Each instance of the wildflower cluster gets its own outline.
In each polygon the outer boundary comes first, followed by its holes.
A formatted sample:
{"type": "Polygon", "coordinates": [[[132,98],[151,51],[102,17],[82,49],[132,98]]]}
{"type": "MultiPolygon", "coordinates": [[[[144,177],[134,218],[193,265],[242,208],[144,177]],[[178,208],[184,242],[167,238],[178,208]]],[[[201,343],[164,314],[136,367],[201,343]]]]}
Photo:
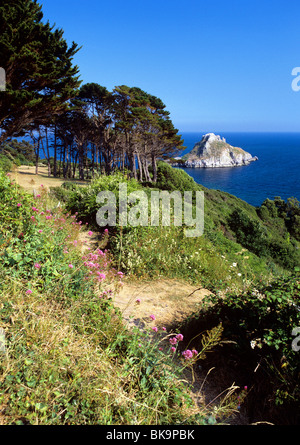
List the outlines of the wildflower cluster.
{"type": "MultiPolygon", "coordinates": [[[[179,343],[183,341],[184,337],[181,333],[177,333],[179,334],[172,335],[174,334],[168,335],[162,339],[162,343],[167,337],[170,347],[170,351],[174,354],[177,350],[179,345],[179,343]]],[[[188,349],[184,351],[183,350],[182,355],[185,359],[185,360],[189,360],[198,356],[198,352],[194,349],[191,351],[188,349]]],[[[156,320],[156,316],[152,314],[148,317],[153,321],[156,320]]],[[[157,326],[154,326],[150,328],[153,330],[151,331],[158,332],[158,328],[157,326]]],[[[137,298],[136,302],[140,305],[141,300],[137,298]]],[[[166,327],[161,327],[162,331],[166,331],[166,327]]],[[[159,347],[159,351],[163,351],[163,347],[159,347]]]]}
{"type": "Polygon", "coordinates": [[[185,359],[186,360],[190,360],[196,357],[197,357],[198,353],[198,351],[194,349],[192,350],[186,349],[188,350],[183,351],[182,354],[185,359]]]}
{"type": "MultiPolygon", "coordinates": [[[[108,295],[103,293],[112,280],[122,285],[123,274],[113,269],[109,251],[98,248],[95,252],[91,252],[91,248],[85,245],[86,241],[80,241],[86,237],[80,234],[84,231],[89,237],[93,236],[93,231],[86,229],[87,224],[83,224],[78,218],[77,214],[73,215],[66,213],[62,207],[50,200],[46,190],[42,187],[40,193],[31,196],[23,192],[15,183],[11,182],[9,177],[1,178],[0,198],[3,197],[1,208],[3,207],[3,227],[9,226],[5,231],[6,246],[2,258],[4,267],[11,267],[11,273],[18,279],[20,275],[27,284],[26,296],[38,289],[40,293],[41,288],[39,283],[43,283],[43,288],[50,291],[57,287],[62,287],[75,295],[88,291],[93,288],[100,292],[101,296],[108,295]]],[[[109,235],[106,228],[100,241],[106,243],[109,235]]],[[[0,211],[0,222],[2,222],[0,211]]]]}
{"type": "Polygon", "coordinates": [[[99,247],[95,252],[90,252],[82,256],[83,263],[86,273],[84,279],[92,281],[97,284],[102,283],[110,278],[116,278],[119,280],[119,284],[122,285],[123,273],[115,270],[112,265],[112,260],[110,254],[107,250],[102,251],[99,247]]]}

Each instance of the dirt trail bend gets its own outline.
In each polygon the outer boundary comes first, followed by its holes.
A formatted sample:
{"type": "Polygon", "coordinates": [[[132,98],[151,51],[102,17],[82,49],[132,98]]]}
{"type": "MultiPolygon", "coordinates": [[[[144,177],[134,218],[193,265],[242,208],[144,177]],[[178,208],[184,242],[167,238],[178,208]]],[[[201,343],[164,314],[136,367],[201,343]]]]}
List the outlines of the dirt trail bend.
{"type": "Polygon", "coordinates": [[[115,305],[121,310],[124,319],[129,322],[139,323],[149,319],[149,315],[155,315],[155,322],[156,326],[169,326],[175,323],[183,321],[188,315],[194,312],[201,307],[204,297],[211,293],[205,289],[200,289],[185,282],[173,279],[165,279],[161,278],[156,280],[134,281],[125,280],[123,285],[119,292],[115,294],[114,301],[115,305]]]}

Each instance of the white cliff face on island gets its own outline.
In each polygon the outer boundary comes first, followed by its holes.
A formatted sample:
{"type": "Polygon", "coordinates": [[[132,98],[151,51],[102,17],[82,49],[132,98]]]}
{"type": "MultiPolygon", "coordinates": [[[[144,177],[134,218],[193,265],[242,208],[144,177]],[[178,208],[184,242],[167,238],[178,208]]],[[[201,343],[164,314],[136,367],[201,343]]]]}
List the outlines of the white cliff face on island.
{"type": "Polygon", "coordinates": [[[213,133],[208,133],[202,137],[202,140],[195,145],[192,151],[181,158],[181,166],[185,167],[200,168],[207,168],[230,167],[247,165],[251,162],[258,160],[258,158],[253,156],[249,153],[238,147],[234,147],[227,143],[225,139],[213,133]]]}

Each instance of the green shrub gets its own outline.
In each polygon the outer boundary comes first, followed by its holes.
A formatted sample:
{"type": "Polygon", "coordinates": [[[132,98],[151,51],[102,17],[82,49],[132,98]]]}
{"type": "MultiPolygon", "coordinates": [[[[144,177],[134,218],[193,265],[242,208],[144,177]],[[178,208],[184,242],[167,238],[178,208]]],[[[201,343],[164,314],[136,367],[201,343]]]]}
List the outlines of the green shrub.
{"type": "Polygon", "coordinates": [[[12,162],[7,156],[0,154],[0,170],[1,170],[7,173],[11,171],[13,166],[13,164],[12,162]]]}
{"type": "Polygon", "coordinates": [[[101,176],[93,181],[86,187],[78,187],[74,190],[72,190],[66,203],[67,209],[73,213],[78,213],[79,217],[83,222],[87,222],[97,228],[96,215],[101,205],[97,203],[97,197],[100,192],[107,191],[114,193],[116,198],[117,216],[118,218],[119,200],[119,183],[125,183],[127,187],[128,195],[135,191],[142,190],[142,185],[134,179],[127,179],[126,176],[119,172],[109,176],[101,176]]]}
{"type": "Polygon", "coordinates": [[[207,308],[185,322],[185,327],[180,328],[185,336],[188,332],[190,338],[196,335],[204,329],[214,326],[216,322],[221,322],[224,330],[224,338],[234,343],[228,345],[223,352],[219,350],[220,356],[224,354],[224,359],[231,357],[231,363],[235,362],[242,381],[250,387],[252,392],[248,402],[255,412],[255,406],[263,411],[263,407],[257,407],[257,400],[265,400],[265,412],[266,420],[290,422],[293,417],[295,422],[299,422],[300,416],[300,389],[299,378],[300,368],[299,353],[292,347],[292,343],[295,338],[292,333],[294,328],[300,328],[300,273],[296,271],[290,277],[273,280],[270,284],[253,287],[243,293],[239,294],[233,292],[221,297],[216,295],[209,298],[207,308]]]}
{"type": "Polygon", "coordinates": [[[235,234],[237,241],[242,245],[260,256],[266,255],[267,251],[266,245],[267,241],[266,231],[261,224],[257,221],[252,219],[244,212],[237,209],[231,213],[228,223],[230,228],[235,234]]]}
{"type": "Polygon", "coordinates": [[[183,193],[185,191],[191,191],[202,190],[201,186],[198,185],[191,176],[190,176],[182,169],[176,169],[164,162],[160,161],[157,167],[157,182],[155,186],[162,190],[173,191],[177,190],[183,193]]]}

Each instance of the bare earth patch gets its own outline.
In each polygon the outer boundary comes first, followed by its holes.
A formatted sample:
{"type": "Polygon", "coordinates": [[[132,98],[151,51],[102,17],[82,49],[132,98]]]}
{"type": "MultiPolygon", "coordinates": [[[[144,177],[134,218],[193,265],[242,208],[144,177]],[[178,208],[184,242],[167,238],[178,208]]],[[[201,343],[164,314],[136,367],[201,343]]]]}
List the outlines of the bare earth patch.
{"type": "MultiPolygon", "coordinates": [[[[40,166],[38,169],[38,175],[35,174],[36,169],[35,166],[20,166],[15,170],[11,172],[11,178],[15,179],[16,183],[28,191],[33,191],[34,188],[37,192],[42,185],[45,189],[49,189],[51,187],[58,187],[62,185],[65,181],[71,181],[63,178],[48,177],[48,168],[45,166],[40,166]]],[[[76,183],[81,184],[87,184],[81,181],[76,181],[76,183]]]]}
{"type": "Polygon", "coordinates": [[[204,297],[211,293],[205,289],[197,290],[196,287],[181,281],[168,279],[160,279],[153,281],[125,281],[124,285],[115,297],[114,301],[116,305],[122,312],[124,319],[128,320],[132,317],[137,320],[149,319],[149,315],[153,314],[156,318],[155,323],[158,326],[169,326],[175,321],[177,322],[182,321],[190,314],[196,311],[202,303],[204,297]]]}

